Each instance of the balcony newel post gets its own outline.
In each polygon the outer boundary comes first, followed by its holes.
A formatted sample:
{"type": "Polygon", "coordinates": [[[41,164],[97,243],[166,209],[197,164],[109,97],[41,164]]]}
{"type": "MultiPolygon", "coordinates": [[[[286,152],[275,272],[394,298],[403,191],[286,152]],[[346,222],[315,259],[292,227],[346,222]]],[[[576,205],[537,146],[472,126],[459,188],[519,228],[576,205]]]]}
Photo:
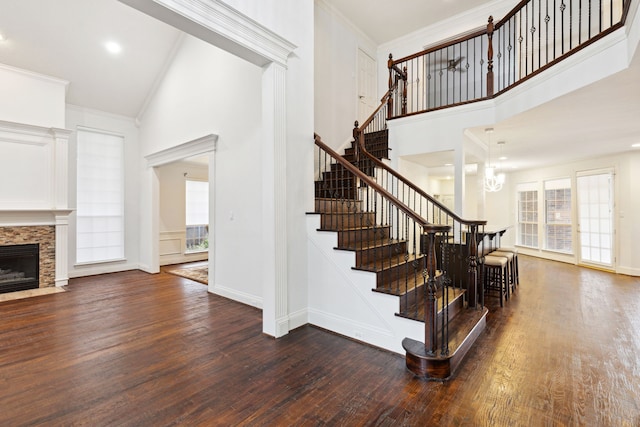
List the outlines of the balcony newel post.
{"type": "Polygon", "coordinates": [[[354,123],[354,128],[352,132],[354,141],[354,147],[355,153],[354,151],[356,165],[359,169],[360,163],[359,164],[360,154],[360,137],[359,122],[356,120],[354,123]]]}
{"type": "MultiPolygon", "coordinates": [[[[389,72],[388,85],[390,91],[394,85],[393,78],[393,57],[390,52],[388,62],[388,68],[389,72]]],[[[393,117],[393,94],[390,94],[387,101],[387,118],[390,119],[393,117]]]]}
{"type": "Polygon", "coordinates": [[[487,29],[488,43],[488,58],[487,71],[487,96],[491,98],[494,94],[494,85],[493,62],[493,47],[492,43],[494,28],[493,20],[493,16],[489,16],[488,21],[487,29]]]}
{"type": "Polygon", "coordinates": [[[408,78],[407,69],[406,65],[403,69],[403,73],[402,77],[403,81],[402,104],[402,115],[406,115],[407,113],[407,84],[408,78]]]}
{"type": "Polygon", "coordinates": [[[436,264],[437,262],[435,244],[435,230],[430,227],[425,227],[427,241],[425,258],[427,281],[426,285],[427,293],[425,300],[425,349],[427,354],[431,355],[435,355],[437,348],[437,301],[436,297],[437,287],[435,275],[436,275],[436,264]]]}

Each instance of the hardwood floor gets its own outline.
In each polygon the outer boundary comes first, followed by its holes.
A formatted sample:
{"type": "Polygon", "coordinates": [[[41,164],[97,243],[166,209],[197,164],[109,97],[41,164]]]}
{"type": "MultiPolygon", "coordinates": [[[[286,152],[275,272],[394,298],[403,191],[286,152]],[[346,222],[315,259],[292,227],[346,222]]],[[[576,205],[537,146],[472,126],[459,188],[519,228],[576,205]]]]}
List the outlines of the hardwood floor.
{"type": "Polygon", "coordinates": [[[67,292],[0,303],[0,426],[40,425],[141,426],[189,425],[322,425],[617,426],[640,426],[640,279],[520,256],[521,286],[501,310],[495,297],[490,299],[487,328],[453,379],[445,384],[414,379],[404,366],[404,357],[363,345],[307,325],[276,341],[261,334],[261,311],[208,293],[202,285],[164,272],[153,276],[135,271],[72,280],[67,292]]]}

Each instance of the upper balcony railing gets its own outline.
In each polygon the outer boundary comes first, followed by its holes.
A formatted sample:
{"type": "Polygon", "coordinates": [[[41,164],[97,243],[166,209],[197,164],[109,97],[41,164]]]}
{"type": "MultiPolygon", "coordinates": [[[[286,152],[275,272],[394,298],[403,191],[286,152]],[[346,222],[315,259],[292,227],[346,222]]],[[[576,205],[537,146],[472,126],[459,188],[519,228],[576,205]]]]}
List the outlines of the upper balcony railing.
{"type": "Polygon", "coordinates": [[[400,81],[393,93],[387,118],[406,116],[492,98],[521,83],[624,25],[631,0],[523,0],[501,20],[495,23],[490,16],[487,27],[448,42],[426,49],[421,52],[396,60],[389,56],[389,87],[400,81]]]}

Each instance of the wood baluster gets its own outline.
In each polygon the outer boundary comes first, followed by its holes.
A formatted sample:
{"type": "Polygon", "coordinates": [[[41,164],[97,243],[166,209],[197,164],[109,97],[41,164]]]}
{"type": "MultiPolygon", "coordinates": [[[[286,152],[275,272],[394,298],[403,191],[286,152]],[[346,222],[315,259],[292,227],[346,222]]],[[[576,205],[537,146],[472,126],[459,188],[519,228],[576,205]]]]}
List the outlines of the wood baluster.
{"type": "Polygon", "coordinates": [[[492,42],[494,30],[493,15],[488,18],[487,32],[488,40],[488,56],[487,79],[487,96],[492,97],[494,93],[494,85],[493,62],[493,46],[492,42]]]}

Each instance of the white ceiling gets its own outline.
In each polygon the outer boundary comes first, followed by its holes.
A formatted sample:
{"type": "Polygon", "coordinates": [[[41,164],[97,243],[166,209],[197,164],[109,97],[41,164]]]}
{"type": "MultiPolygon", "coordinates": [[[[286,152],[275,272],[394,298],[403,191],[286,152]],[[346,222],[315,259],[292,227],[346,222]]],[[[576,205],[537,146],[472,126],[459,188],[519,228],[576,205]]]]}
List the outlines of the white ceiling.
{"type": "Polygon", "coordinates": [[[386,0],[324,0],[354,24],[378,45],[392,40],[476,7],[494,0],[404,0],[393,2],[386,0]]]}
{"type": "MultiPolygon", "coordinates": [[[[130,117],[138,117],[143,110],[148,97],[172,56],[181,32],[114,0],[0,0],[0,31],[7,39],[0,42],[0,63],[31,70],[70,81],[67,99],[69,103],[130,117]],[[115,56],[107,53],[103,45],[108,39],[122,43],[123,51],[115,56]]],[[[636,55],[634,62],[628,70],[501,123],[496,123],[492,141],[506,141],[502,153],[509,158],[503,165],[527,168],[614,153],[629,151],[631,143],[640,143],[640,55],[636,55]]],[[[384,42],[488,2],[484,0],[403,0],[395,13],[389,13],[389,2],[382,0],[325,0],[377,42],[384,42]]],[[[453,163],[453,153],[439,153],[432,156],[419,156],[412,160],[431,166],[453,163]]],[[[478,139],[486,141],[483,127],[470,130],[478,139]]],[[[443,174],[451,174],[452,169],[441,168],[443,174]]]]}
{"type": "Polygon", "coordinates": [[[6,39],[0,43],[0,63],[37,72],[69,81],[67,103],[131,117],[137,117],[158,76],[162,73],[181,32],[114,0],[0,0],[0,31],[6,39]],[[122,45],[122,52],[117,55],[108,54],[103,45],[110,39],[122,45]]]}

